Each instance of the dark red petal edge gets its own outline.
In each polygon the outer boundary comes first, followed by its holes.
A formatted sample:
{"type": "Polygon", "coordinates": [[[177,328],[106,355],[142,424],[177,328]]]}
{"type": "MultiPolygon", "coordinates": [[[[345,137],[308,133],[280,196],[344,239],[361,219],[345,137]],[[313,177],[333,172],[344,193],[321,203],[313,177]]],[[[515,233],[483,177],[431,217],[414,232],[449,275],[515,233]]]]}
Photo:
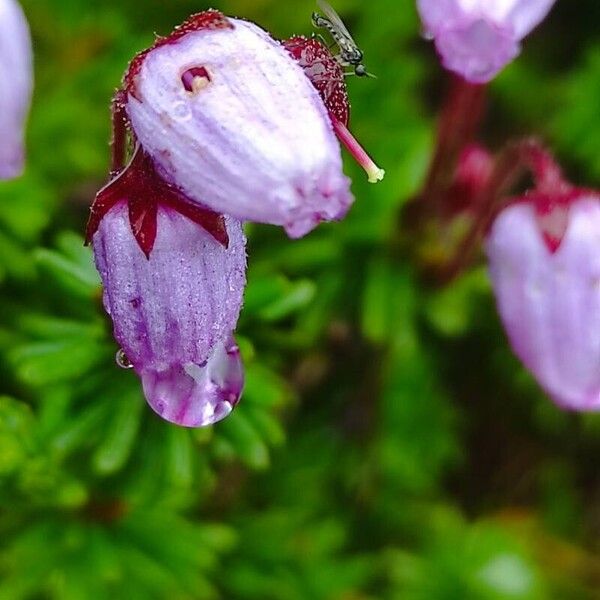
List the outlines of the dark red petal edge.
{"type": "Polygon", "coordinates": [[[161,203],[169,207],[196,223],[209,233],[214,239],[226,248],[229,246],[229,239],[224,216],[207,209],[191,203],[186,200],[182,201],[172,196],[161,203]]]}
{"type": "Polygon", "coordinates": [[[114,179],[101,189],[97,194],[90,208],[90,213],[86,227],[85,246],[89,245],[103,218],[120,200],[125,201],[129,198],[123,194],[123,191],[117,186],[113,185],[114,179]]]}
{"type": "Polygon", "coordinates": [[[532,191],[515,201],[520,202],[527,202],[534,206],[537,223],[546,244],[551,253],[555,253],[559,249],[568,228],[570,206],[576,201],[586,196],[597,196],[597,192],[582,188],[567,188],[554,195],[532,191]]]}

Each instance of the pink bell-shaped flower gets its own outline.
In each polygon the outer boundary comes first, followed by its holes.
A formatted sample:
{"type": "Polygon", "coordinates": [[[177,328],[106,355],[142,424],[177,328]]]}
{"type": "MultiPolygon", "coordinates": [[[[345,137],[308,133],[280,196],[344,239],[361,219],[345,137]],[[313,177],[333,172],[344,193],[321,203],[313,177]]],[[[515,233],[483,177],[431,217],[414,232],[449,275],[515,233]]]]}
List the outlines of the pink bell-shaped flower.
{"type": "Polygon", "coordinates": [[[343,218],[353,201],[349,188],[349,180],[342,172],[341,153],[325,105],[302,69],[279,42],[251,22],[226,17],[216,11],[206,11],[195,16],[133,60],[125,77],[124,105],[133,133],[164,179],[181,189],[191,202],[198,203],[218,213],[230,215],[238,219],[282,225],[291,237],[301,237],[321,222],[343,218]]]}
{"type": "Polygon", "coordinates": [[[14,178],[22,172],[24,161],[24,125],[29,110],[33,81],[33,74],[31,40],[26,19],[18,3],[14,0],[0,0],[0,180],[14,178]]]}
{"type": "Polygon", "coordinates": [[[504,209],[496,218],[486,239],[486,250],[499,312],[513,350],[559,407],[583,411],[600,410],[600,196],[594,192],[572,191],[555,198],[533,193],[504,209]]]}
{"type": "Polygon", "coordinates": [[[166,420],[188,427],[209,425],[227,416],[239,400],[243,385],[243,371],[239,351],[232,337],[242,303],[246,264],[245,239],[239,222],[227,216],[224,220],[228,241],[227,247],[195,222],[167,204],[156,206],[157,231],[151,254],[147,257],[133,233],[130,222],[130,208],[123,199],[114,205],[102,219],[93,237],[96,264],[104,285],[104,305],[114,324],[114,335],[121,347],[120,363],[131,365],[141,378],[146,399],[155,411],[166,420]]]}
{"type": "Polygon", "coordinates": [[[472,83],[486,83],[519,54],[521,40],[533,30],[546,16],[556,0],[417,0],[417,7],[423,23],[426,37],[433,39],[444,66],[472,83]]]}

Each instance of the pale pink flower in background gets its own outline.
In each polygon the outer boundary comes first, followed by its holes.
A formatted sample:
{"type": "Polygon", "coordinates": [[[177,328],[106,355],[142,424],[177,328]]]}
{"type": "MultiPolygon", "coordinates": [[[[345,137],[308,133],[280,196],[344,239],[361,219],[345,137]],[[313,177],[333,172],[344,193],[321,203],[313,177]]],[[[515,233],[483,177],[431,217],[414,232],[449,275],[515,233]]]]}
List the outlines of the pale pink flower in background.
{"type": "Polygon", "coordinates": [[[499,312],[513,350],[553,400],[561,407],[583,411],[600,410],[600,196],[591,192],[575,192],[562,198],[552,199],[531,195],[504,209],[497,217],[487,237],[486,244],[490,272],[499,312]]]}
{"type": "Polygon", "coordinates": [[[445,67],[473,83],[487,83],[520,53],[521,41],[546,17],[556,0],[417,0],[417,7],[423,24],[426,37],[433,39],[437,50],[445,67]]]}
{"type": "Polygon", "coordinates": [[[26,19],[19,4],[14,0],[0,0],[0,179],[9,179],[18,176],[23,170],[25,153],[24,148],[24,132],[25,122],[29,109],[33,84],[32,48],[29,30],[26,19]]]}

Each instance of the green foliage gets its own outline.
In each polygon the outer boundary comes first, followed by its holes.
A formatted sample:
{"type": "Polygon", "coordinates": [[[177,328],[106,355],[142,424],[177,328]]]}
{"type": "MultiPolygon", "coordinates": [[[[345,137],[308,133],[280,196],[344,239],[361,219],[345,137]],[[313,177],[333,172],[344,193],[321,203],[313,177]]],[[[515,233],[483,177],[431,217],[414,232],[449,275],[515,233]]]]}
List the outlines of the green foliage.
{"type": "MultiPolygon", "coordinates": [[[[290,241],[275,227],[249,226],[249,282],[238,335],[248,374],[243,402],[226,421],[195,432],[164,423],[146,406],[135,374],[116,368],[111,325],[102,308],[99,279],[81,236],[90,199],[107,178],[110,98],[131,56],[192,12],[209,7],[203,2],[137,0],[23,0],[36,45],[36,91],[28,135],[28,168],[21,180],[0,184],[0,393],[0,600],[62,599],[397,600],[596,598],[599,571],[597,510],[600,419],[563,414],[550,404],[508,350],[495,315],[484,268],[478,266],[444,289],[430,289],[398,246],[401,208],[421,187],[435,137],[435,116],[446,81],[430,46],[422,41],[412,0],[339,0],[336,5],[365,51],[367,65],[378,80],[349,79],[353,131],[387,171],[385,182],[371,187],[358,167],[347,161],[357,201],[344,223],[324,225],[302,240],[290,241]]],[[[599,43],[593,18],[597,0],[560,1],[548,22],[525,44],[524,55],[491,86],[492,117],[484,134],[492,146],[524,131],[546,135],[584,185],[597,186],[600,172],[599,43]]],[[[256,21],[279,37],[309,32],[313,1],[221,0],[215,7],[256,21]]]]}

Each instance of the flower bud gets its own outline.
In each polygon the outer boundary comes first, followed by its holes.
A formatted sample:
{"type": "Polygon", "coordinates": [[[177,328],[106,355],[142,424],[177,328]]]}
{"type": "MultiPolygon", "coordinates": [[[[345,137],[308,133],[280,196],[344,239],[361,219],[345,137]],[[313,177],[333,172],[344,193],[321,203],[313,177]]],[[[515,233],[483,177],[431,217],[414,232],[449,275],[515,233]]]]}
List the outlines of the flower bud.
{"type": "Polygon", "coordinates": [[[224,418],[239,401],[243,385],[243,374],[240,356],[232,336],[242,303],[246,266],[245,239],[239,222],[227,217],[225,221],[229,243],[227,248],[196,223],[168,206],[158,205],[156,210],[157,230],[152,252],[148,259],[132,232],[127,204],[123,201],[114,205],[103,217],[93,237],[96,264],[104,285],[104,305],[113,322],[115,338],[121,346],[120,366],[131,365],[141,378],[146,399],[155,411],[166,420],[188,427],[204,426],[224,418]]]}
{"type": "Polygon", "coordinates": [[[529,196],[503,210],[495,220],[486,241],[490,273],[501,318],[514,351],[554,401],[561,407],[584,411],[600,410],[600,196],[590,192],[577,191],[558,199],[529,196]]]}
{"type": "Polygon", "coordinates": [[[435,41],[436,48],[445,67],[473,83],[486,83],[519,54],[521,40],[544,19],[556,0],[417,0],[417,5],[425,30],[425,35],[435,41]]]}
{"type": "Polygon", "coordinates": [[[125,78],[125,107],[133,133],[164,179],[179,188],[190,200],[221,214],[228,214],[238,219],[282,225],[291,237],[301,237],[322,221],[342,219],[352,202],[348,179],[343,175],[340,150],[324,103],[301,68],[281,45],[256,25],[242,20],[226,18],[215,10],[197,15],[133,60],[125,78]]]}
{"type": "Polygon", "coordinates": [[[29,108],[33,82],[32,53],[29,30],[24,14],[15,0],[0,0],[0,180],[13,178],[19,175],[23,169],[24,159],[24,125],[29,108]]]}

